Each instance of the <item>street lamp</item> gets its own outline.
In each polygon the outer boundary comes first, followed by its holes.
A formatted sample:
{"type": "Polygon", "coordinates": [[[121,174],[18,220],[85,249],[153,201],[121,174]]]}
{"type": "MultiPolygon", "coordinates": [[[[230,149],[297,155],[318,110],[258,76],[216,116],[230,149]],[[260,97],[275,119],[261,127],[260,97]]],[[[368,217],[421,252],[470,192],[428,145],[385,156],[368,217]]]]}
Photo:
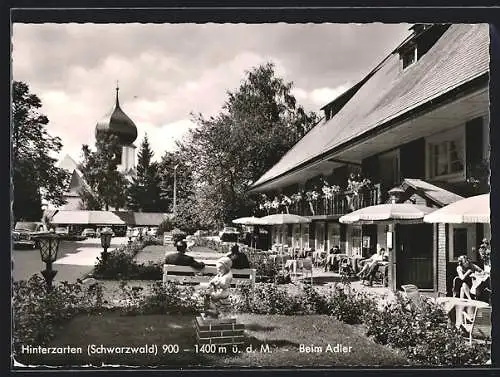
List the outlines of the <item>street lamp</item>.
{"type": "Polygon", "coordinates": [[[59,236],[52,231],[50,232],[45,232],[36,234],[33,238],[38,242],[39,248],[42,261],[46,264],[46,269],[40,272],[45,279],[47,287],[47,291],[51,292],[52,288],[52,282],[57,272],[52,269],[52,264],[57,258],[60,240],[59,236]]]}
{"type": "Polygon", "coordinates": [[[176,213],[176,198],[177,194],[176,181],[176,171],[179,165],[178,164],[174,166],[174,183],[173,200],[173,210],[174,216],[176,213]]]}
{"type": "Polygon", "coordinates": [[[103,253],[102,251],[101,256],[104,264],[105,263],[106,263],[108,255],[107,249],[110,247],[111,241],[113,234],[112,230],[109,228],[103,228],[100,233],[101,245],[103,248],[103,253]]]}

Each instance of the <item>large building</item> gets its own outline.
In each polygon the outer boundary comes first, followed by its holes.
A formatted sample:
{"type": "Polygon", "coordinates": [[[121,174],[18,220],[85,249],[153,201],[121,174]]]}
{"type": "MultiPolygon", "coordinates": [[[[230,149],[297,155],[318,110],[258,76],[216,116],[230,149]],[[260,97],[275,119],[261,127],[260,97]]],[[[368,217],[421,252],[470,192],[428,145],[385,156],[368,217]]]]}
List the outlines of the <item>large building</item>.
{"type": "Polygon", "coordinates": [[[310,217],[311,224],[275,226],[272,230],[273,242],[295,247],[307,247],[317,250],[326,250],[337,244],[348,255],[366,255],[382,247],[391,249],[389,277],[391,287],[396,290],[403,284],[416,284],[420,288],[442,293],[449,293],[459,254],[468,254],[474,261],[477,257],[473,251],[483,237],[491,238],[491,227],[481,224],[414,224],[406,225],[376,224],[345,225],[339,222],[339,217],[358,209],[392,201],[424,204],[432,208],[439,208],[465,197],[489,191],[488,186],[479,187],[473,183],[489,164],[489,62],[489,25],[419,25],[411,27],[411,35],[398,46],[355,85],[323,108],[325,117],[252,186],[251,192],[267,195],[259,215],[282,211],[310,217]]]}

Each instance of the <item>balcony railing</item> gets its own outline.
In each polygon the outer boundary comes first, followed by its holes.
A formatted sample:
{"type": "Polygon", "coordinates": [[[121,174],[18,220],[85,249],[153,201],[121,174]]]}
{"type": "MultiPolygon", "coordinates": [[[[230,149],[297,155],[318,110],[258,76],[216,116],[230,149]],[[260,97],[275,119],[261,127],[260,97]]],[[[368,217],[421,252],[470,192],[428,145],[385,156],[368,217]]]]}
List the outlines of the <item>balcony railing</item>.
{"type": "MultiPolygon", "coordinates": [[[[344,192],[333,195],[331,198],[320,198],[315,201],[307,201],[303,200],[297,203],[291,204],[288,208],[288,213],[303,216],[340,216],[365,207],[381,204],[381,191],[379,185],[375,185],[375,187],[363,190],[357,193],[351,192],[344,192]]],[[[279,209],[270,209],[269,214],[286,212],[286,209],[281,208],[279,209]]],[[[263,216],[268,213],[262,213],[263,216]]]]}

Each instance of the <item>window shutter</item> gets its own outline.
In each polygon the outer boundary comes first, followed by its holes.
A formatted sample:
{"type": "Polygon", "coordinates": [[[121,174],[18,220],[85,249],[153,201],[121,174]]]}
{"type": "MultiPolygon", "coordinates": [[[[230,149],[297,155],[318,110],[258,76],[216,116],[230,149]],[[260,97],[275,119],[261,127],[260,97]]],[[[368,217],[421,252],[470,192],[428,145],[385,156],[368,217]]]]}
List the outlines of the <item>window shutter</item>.
{"type": "Polygon", "coordinates": [[[471,170],[482,161],[483,151],[483,117],[479,117],[466,122],[466,136],[465,140],[466,146],[466,173],[467,177],[469,179],[471,170]]]}

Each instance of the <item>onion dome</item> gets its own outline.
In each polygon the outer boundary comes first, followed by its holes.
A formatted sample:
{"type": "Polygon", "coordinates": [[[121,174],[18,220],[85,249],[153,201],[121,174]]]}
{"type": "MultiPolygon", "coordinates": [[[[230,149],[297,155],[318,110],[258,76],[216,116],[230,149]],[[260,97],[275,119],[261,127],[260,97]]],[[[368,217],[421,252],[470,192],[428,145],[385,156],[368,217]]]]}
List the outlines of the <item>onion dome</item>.
{"type": "Polygon", "coordinates": [[[111,134],[117,136],[122,145],[128,145],[133,143],[137,138],[137,128],[135,124],[124,112],[120,107],[118,95],[119,88],[117,86],[116,91],[116,102],[115,107],[110,116],[106,116],[103,120],[97,122],[96,129],[96,136],[100,134],[111,134]]]}

